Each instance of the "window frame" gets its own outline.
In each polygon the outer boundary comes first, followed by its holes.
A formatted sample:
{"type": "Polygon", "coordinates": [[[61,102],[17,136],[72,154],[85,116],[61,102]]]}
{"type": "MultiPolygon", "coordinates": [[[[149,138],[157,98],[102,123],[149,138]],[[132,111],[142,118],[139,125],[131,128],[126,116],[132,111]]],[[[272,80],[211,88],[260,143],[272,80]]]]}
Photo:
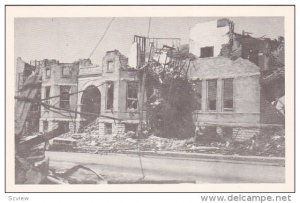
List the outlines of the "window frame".
{"type": "Polygon", "coordinates": [[[106,84],[106,94],[105,109],[108,110],[113,110],[114,108],[114,82],[112,81],[107,81],[106,84]],[[109,89],[110,89],[109,85],[113,86],[112,87],[112,101],[110,109],[108,106],[108,102],[109,96],[108,97],[109,89]]]}
{"type": "Polygon", "coordinates": [[[112,60],[108,60],[106,64],[107,65],[106,69],[106,73],[113,73],[115,68],[114,65],[114,61],[112,60]],[[108,68],[110,67],[109,64],[112,64],[112,69],[108,68]]]}
{"type": "Polygon", "coordinates": [[[70,96],[71,86],[65,85],[61,85],[60,88],[60,96],[59,107],[65,109],[70,109],[70,100],[71,100],[70,96]],[[69,89],[68,92],[65,92],[66,95],[68,95],[68,99],[62,99],[63,94],[62,89],[63,88],[67,88],[69,89]],[[68,102],[68,105],[64,106],[66,105],[62,105],[63,103],[64,102],[68,102]]]}
{"type": "Polygon", "coordinates": [[[195,99],[197,98],[197,94],[196,93],[200,92],[201,95],[200,100],[196,100],[196,106],[196,110],[201,111],[202,111],[202,105],[203,91],[202,92],[203,86],[202,81],[204,80],[195,80],[194,82],[193,80],[194,88],[195,88],[194,91],[195,95],[195,99]],[[200,91],[197,91],[198,87],[197,89],[197,85],[199,82],[201,89],[200,87],[200,91]],[[200,106],[198,102],[198,101],[200,101],[200,106]],[[197,108],[198,106],[201,108],[197,108]]]}
{"type": "Polygon", "coordinates": [[[112,123],[104,123],[105,131],[105,135],[112,135],[113,134],[112,131],[112,123]],[[109,125],[109,129],[108,127],[109,125]]]}
{"type": "MultiPolygon", "coordinates": [[[[50,105],[50,99],[49,99],[51,96],[51,86],[45,86],[45,93],[44,97],[45,101],[46,104],[50,105]],[[49,95],[47,95],[48,90],[47,92],[48,89],[49,91],[49,95]]],[[[45,108],[46,111],[49,111],[49,109],[45,108]]]]}
{"type": "Polygon", "coordinates": [[[201,47],[200,50],[200,58],[205,58],[214,57],[214,46],[207,46],[205,47],[201,47]],[[207,56],[203,56],[202,51],[202,49],[211,49],[212,52],[211,55],[207,56]]]}
{"type": "Polygon", "coordinates": [[[206,110],[210,112],[216,112],[217,110],[217,104],[218,100],[217,102],[218,96],[218,79],[209,79],[207,80],[206,81],[206,110]],[[213,110],[209,108],[210,104],[209,106],[210,102],[209,104],[209,84],[208,86],[209,81],[214,81],[216,82],[215,101],[215,109],[213,110]]]}
{"type": "Polygon", "coordinates": [[[45,76],[46,80],[47,79],[51,78],[51,68],[50,67],[46,67],[45,76]],[[49,70],[49,74],[47,74],[48,72],[49,70]]]}
{"type": "Polygon", "coordinates": [[[70,122],[68,121],[59,121],[59,124],[58,125],[63,128],[64,131],[62,132],[69,132],[70,130],[70,122]]]}
{"type": "Polygon", "coordinates": [[[71,67],[69,66],[62,66],[62,70],[61,68],[62,74],[62,78],[67,78],[71,77],[71,67]],[[67,69],[68,69],[68,74],[64,74],[64,70],[67,69]]]}
{"type": "Polygon", "coordinates": [[[233,112],[234,110],[234,78],[223,78],[222,81],[222,109],[221,107],[222,111],[223,112],[233,112]],[[224,108],[225,100],[224,93],[225,95],[225,80],[231,80],[232,84],[232,108],[224,108]]]}
{"type": "Polygon", "coordinates": [[[138,90],[139,92],[138,87],[138,81],[127,81],[126,96],[126,109],[129,110],[134,109],[132,110],[137,110],[138,108],[138,92],[139,94],[138,90]],[[132,98],[128,97],[129,89],[129,84],[131,83],[136,83],[136,94],[137,94],[136,98],[130,97],[132,98]],[[136,108],[129,108],[129,100],[132,101],[136,101],[136,108]]]}
{"type": "Polygon", "coordinates": [[[138,124],[136,123],[126,123],[125,126],[125,133],[127,133],[131,131],[131,132],[137,132],[138,126],[138,124]],[[132,131],[131,128],[131,127],[135,129],[135,130],[132,131]]]}

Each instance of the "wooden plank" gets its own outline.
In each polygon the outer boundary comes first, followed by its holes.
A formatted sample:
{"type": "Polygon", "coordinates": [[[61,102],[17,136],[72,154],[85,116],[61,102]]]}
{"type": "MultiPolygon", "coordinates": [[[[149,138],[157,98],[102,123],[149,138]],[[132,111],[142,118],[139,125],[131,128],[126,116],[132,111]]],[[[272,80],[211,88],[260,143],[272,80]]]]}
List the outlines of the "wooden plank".
{"type": "MultiPolygon", "coordinates": [[[[33,103],[26,101],[17,100],[15,104],[15,135],[17,136],[21,136],[28,114],[33,103]]],[[[20,96],[21,97],[25,97],[30,99],[34,99],[36,96],[40,87],[40,80],[41,76],[37,75],[33,75],[26,79],[24,86],[26,88],[21,89],[20,96]]]]}
{"type": "Polygon", "coordinates": [[[18,151],[18,152],[27,151],[34,146],[41,144],[49,140],[59,136],[67,132],[63,126],[59,125],[59,127],[49,132],[44,134],[45,135],[38,136],[26,141],[19,143],[17,147],[18,151]]]}

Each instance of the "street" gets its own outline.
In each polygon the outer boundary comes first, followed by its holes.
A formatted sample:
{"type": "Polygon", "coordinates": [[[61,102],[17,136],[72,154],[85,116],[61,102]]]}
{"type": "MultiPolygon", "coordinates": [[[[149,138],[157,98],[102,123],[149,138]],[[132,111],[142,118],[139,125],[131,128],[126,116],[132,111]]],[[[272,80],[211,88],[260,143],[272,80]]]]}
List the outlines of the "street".
{"type": "Polygon", "coordinates": [[[145,176],[144,180],[153,181],[175,181],[203,183],[283,183],[285,180],[285,167],[266,163],[261,163],[230,161],[222,161],[203,159],[185,159],[157,156],[142,156],[140,160],[138,155],[108,154],[93,154],[83,153],[57,152],[49,151],[45,153],[50,158],[50,167],[60,170],[64,170],[80,164],[88,167],[107,178],[108,181],[116,182],[137,181],[143,177],[141,166],[142,163],[143,172],[145,176]]]}

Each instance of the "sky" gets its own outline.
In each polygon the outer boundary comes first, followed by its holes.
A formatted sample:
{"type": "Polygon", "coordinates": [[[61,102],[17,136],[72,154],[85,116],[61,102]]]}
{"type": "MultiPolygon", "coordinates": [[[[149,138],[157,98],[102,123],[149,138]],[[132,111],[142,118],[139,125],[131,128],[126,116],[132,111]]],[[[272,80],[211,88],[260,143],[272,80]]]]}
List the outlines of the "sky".
{"type": "MultiPolygon", "coordinates": [[[[62,62],[73,62],[79,59],[88,58],[110,22],[112,18],[15,18],[15,58],[20,57],[27,62],[31,60],[56,59],[62,62]]],[[[149,22],[149,18],[127,18],[115,18],[102,41],[91,58],[92,62],[99,65],[106,51],[117,49],[127,57],[134,35],[138,35],[147,36],[149,22]]],[[[158,18],[151,18],[149,37],[168,37],[181,38],[181,44],[188,44],[188,39],[189,31],[195,24],[221,18],[223,17],[178,17],[158,18]]],[[[253,33],[252,37],[259,37],[263,36],[271,38],[276,38],[279,36],[284,36],[284,17],[229,17],[235,24],[235,32],[240,33],[244,30],[253,33]]]]}

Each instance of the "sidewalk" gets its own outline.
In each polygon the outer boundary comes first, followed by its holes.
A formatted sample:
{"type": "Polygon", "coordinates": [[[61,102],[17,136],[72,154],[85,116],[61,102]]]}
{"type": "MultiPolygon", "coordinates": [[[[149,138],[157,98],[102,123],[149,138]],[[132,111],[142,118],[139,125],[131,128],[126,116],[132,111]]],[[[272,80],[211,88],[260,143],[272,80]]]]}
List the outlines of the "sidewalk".
{"type": "Polygon", "coordinates": [[[210,161],[230,162],[239,163],[260,164],[264,165],[264,164],[268,165],[285,166],[285,158],[283,157],[269,157],[251,156],[229,155],[216,154],[194,153],[182,152],[160,151],[155,152],[153,151],[140,151],[140,152],[136,150],[128,150],[120,152],[117,153],[128,154],[136,154],[136,155],[140,154],[142,156],[162,156],[171,158],[182,159],[193,159],[201,161],[201,160],[210,161]]]}

